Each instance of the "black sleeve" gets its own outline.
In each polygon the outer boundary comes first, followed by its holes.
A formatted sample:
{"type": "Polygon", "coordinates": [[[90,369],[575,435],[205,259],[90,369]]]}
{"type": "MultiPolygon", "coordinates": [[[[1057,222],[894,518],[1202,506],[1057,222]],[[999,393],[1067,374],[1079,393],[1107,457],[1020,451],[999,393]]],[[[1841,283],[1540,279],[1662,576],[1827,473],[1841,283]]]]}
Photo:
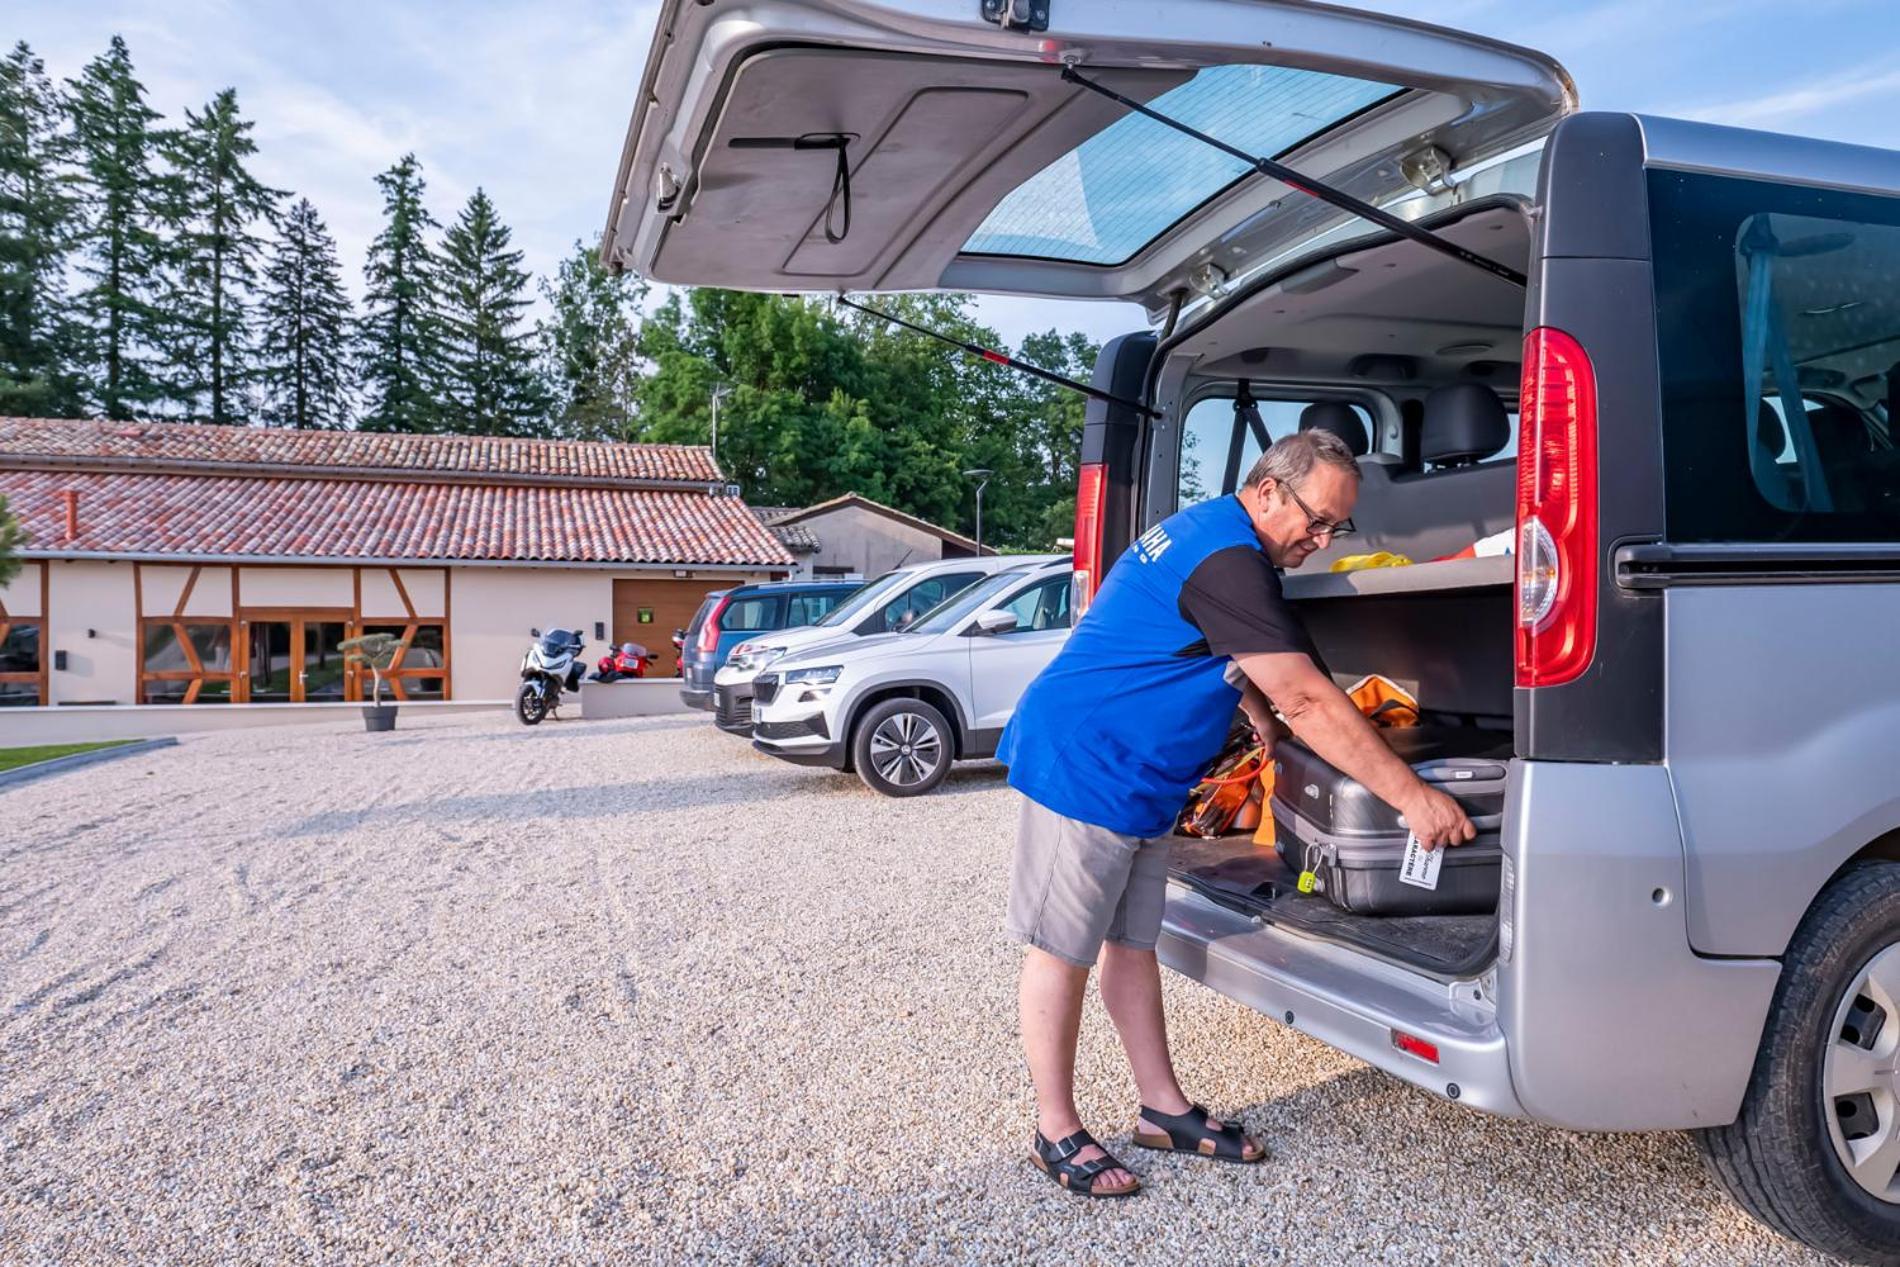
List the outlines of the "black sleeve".
{"type": "Polygon", "coordinates": [[[1202,632],[1209,655],[1222,656],[1299,652],[1318,660],[1317,652],[1301,619],[1284,597],[1278,573],[1262,550],[1237,544],[1211,554],[1194,569],[1179,594],[1178,609],[1182,617],[1202,632]]]}

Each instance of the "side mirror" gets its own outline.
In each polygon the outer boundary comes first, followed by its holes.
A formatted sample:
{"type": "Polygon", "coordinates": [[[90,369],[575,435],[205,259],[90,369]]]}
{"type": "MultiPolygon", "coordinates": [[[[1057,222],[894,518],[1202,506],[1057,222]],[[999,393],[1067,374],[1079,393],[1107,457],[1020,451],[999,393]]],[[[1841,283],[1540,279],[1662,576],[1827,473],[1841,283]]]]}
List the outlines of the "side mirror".
{"type": "Polygon", "coordinates": [[[1018,617],[1013,613],[1006,610],[996,609],[980,613],[976,619],[977,631],[985,635],[999,635],[1015,631],[1019,625],[1018,617]]]}

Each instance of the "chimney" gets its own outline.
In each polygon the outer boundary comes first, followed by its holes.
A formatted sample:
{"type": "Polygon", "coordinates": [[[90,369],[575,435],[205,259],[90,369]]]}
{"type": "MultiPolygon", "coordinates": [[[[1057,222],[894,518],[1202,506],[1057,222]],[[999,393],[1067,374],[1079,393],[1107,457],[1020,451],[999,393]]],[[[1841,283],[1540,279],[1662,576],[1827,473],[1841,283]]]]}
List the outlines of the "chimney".
{"type": "Polygon", "coordinates": [[[65,506],[65,539],[70,542],[79,536],[79,517],[78,513],[79,491],[74,489],[65,489],[61,493],[65,506]]]}

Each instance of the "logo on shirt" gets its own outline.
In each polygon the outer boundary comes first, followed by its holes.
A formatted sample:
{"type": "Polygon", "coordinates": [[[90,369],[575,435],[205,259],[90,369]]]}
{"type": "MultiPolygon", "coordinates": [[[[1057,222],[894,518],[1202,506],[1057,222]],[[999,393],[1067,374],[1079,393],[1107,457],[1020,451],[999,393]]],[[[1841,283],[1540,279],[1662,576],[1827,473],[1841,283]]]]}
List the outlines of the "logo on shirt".
{"type": "Polygon", "coordinates": [[[1173,544],[1163,525],[1157,524],[1142,535],[1135,544],[1135,553],[1142,563],[1153,563],[1160,559],[1173,544]]]}

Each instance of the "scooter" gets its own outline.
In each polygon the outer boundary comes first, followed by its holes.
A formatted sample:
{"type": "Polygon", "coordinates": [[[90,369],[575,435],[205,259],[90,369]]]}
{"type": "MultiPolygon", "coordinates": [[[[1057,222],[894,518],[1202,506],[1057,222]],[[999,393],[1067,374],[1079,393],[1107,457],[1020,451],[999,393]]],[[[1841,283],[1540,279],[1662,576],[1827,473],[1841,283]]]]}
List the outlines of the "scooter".
{"type": "Polygon", "coordinates": [[[586,666],[579,656],[585,644],[577,632],[561,628],[553,628],[540,635],[523,658],[520,670],[522,681],[515,698],[515,713],[524,725],[534,726],[558,709],[563,690],[573,692],[579,690],[586,666]]]}
{"type": "Polygon", "coordinates": [[[651,664],[651,658],[644,647],[628,641],[600,658],[589,680],[606,683],[644,677],[651,664]]]}

